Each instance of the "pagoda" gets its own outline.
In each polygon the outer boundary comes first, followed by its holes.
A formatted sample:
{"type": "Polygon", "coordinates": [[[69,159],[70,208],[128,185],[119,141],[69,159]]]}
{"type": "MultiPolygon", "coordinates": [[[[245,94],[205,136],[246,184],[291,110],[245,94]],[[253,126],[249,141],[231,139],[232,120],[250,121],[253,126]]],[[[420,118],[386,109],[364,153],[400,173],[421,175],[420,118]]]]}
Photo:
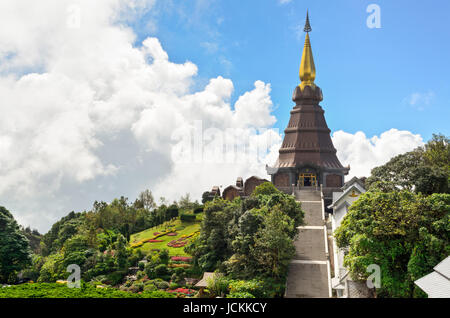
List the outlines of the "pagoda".
{"type": "Polygon", "coordinates": [[[300,77],[301,83],[295,89],[293,95],[294,107],[291,111],[290,121],[285,131],[285,137],[279,152],[279,158],[273,167],[267,167],[267,171],[271,178],[272,183],[281,190],[291,191],[292,187],[301,188],[317,187],[322,186],[325,195],[329,196],[334,189],[342,187],[344,183],[344,176],[348,174],[350,167],[343,167],[336,155],[336,150],[332,142],[329,129],[324,116],[324,111],[319,104],[323,99],[322,90],[315,84],[316,72],[309,35],[312,30],[310,24],[308,12],[304,30],[306,34],[300,68],[300,77]]]}

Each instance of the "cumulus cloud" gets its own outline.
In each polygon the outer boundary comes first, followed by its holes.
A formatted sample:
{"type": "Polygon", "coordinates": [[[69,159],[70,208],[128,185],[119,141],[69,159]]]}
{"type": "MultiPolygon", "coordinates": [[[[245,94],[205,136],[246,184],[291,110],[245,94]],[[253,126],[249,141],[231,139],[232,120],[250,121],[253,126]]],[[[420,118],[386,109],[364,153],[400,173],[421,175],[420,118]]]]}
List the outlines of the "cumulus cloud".
{"type": "Polygon", "coordinates": [[[424,144],[421,136],[407,131],[400,131],[396,129],[392,129],[383,133],[379,136],[374,136],[369,138],[361,131],[354,134],[347,133],[343,131],[338,131],[333,134],[332,138],[334,145],[337,150],[337,156],[343,165],[350,164],[351,168],[348,178],[355,176],[359,177],[370,176],[371,169],[384,164],[389,161],[392,157],[412,150],[424,144]]]}
{"type": "Polygon", "coordinates": [[[266,157],[277,153],[273,145],[280,143],[279,133],[269,129],[275,120],[271,113],[270,85],[256,80],[254,89],[242,95],[233,106],[230,101],[234,89],[232,81],[221,77],[213,78],[203,90],[191,91],[198,67],[189,61],[181,64],[173,63],[157,38],[149,38],[135,45],[135,33],[122,22],[138,16],[150,8],[154,1],[146,0],[97,0],[44,0],[37,2],[14,0],[0,3],[0,20],[3,26],[0,31],[0,111],[3,115],[0,120],[0,204],[10,208],[21,223],[45,230],[55,221],[72,210],[89,209],[94,200],[109,200],[120,195],[134,197],[145,188],[154,189],[155,195],[175,199],[187,192],[198,198],[202,192],[218,182],[233,182],[238,175],[263,174],[266,157]],[[190,149],[191,141],[181,137],[191,134],[199,121],[202,125],[203,136],[200,162],[181,160],[173,153],[180,148],[190,149]],[[244,149],[250,141],[253,145],[269,143],[260,156],[254,157],[252,152],[244,149]],[[236,136],[237,144],[234,148],[222,148],[220,136],[236,136]],[[244,150],[239,158],[214,164],[219,158],[229,158],[236,154],[236,147],[244,150]]]}

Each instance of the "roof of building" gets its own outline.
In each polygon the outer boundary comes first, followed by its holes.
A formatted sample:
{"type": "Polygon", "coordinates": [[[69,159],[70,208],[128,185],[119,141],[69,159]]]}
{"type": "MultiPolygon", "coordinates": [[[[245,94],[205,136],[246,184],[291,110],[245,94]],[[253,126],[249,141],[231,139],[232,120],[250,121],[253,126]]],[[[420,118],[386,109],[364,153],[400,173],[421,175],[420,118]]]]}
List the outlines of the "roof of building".
{"type": "Polygon", "coordinates": [[[220,273],[210,272],[205,272],[202,279],[197,283],[196,282],[195,287],[207,287],[208,283],[209,280],[213,279],[217,276],[221,276],[224,274],[220,273]]]}
{"type": "Polygon", "coordinates": [[[348,182],[347,182],[343,188],[343,192],[333,192],[333,203],[327,208],[337,208],[346,201],[342,198],[345,198],[347,194],[354,190],[359,191],[357,192],[362,193],[366,192],[365,188],[364,187],[359,179],[355,177],[348,182]]]}
{"type": "Polygon", "coordinates": [[[366,178],[361,178],[353,177],[352,179],[346,182],[342,188],[342,190],[345,190],[356,182],[357,183],[363,188],[365,188],[365,184],[363,180],[366,178]]]}
{"type": "Polygon", "coordinates": [[[434,267],[434,272],[431,273],[415,281],[415,284],[420,287],[423,291],[427,293],[429,298],[450,298],[450,256],[434,267]]]}

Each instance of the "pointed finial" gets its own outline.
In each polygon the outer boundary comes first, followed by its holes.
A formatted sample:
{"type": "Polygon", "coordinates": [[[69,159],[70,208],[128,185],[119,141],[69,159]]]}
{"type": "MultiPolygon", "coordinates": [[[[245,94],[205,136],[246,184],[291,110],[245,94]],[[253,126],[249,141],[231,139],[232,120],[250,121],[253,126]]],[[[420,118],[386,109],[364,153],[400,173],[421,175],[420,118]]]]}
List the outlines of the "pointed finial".
{"type": "Polygon", "coordinates": [[[309,35],[312,30],[309,20],[309,13],[307,12],[306,22],[304,30],[307,33],[305,37],[305,42],[301,61],[300,70],[300,78],[301,82],[300,87],[302,90],[307,86],[314,88],[317,86],[314,83],[316,77],[316,73],[309,35]]]}
{"type": "Polygon", "coordinates": [[[312,31],[312,30],[309,19],[309,13],[307,9],[306,24],[305,22],[304,32],[306,32],[307,33],[312,31]]]}

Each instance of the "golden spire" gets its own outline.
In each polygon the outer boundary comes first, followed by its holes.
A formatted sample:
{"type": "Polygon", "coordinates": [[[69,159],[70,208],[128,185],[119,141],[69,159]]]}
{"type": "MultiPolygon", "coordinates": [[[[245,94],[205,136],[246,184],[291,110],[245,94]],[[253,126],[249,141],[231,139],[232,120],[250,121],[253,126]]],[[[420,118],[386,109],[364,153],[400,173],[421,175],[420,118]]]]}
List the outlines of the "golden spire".
{"type": "Polygon", "coordinates": [[[307,12],[306,22],[304,30],[306,34],[305,42],[302,56],[300,68],[300,78],[301,82],[300,87],[303,90],[306,86],[310,86],[314,89],[316,87],[314,83],[315,77],[316,77],[316,73],[314,61],[309,36],[309,34],[312,30],[310,24],[309,17],[309,13],[307,12]]]}

